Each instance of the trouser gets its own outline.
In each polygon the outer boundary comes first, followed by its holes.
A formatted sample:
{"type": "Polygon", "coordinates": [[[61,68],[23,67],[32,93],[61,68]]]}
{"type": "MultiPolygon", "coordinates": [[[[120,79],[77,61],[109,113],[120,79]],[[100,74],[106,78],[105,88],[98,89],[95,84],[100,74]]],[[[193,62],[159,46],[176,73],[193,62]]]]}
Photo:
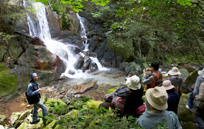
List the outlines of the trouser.
{"type": "Polygon", "coordinates": [[[190,96],[189,94],[189,99],[188,104],[189,108],[194,108],[193,99],[194,99],[193,96],[193,92],[191,92],[190,96]]]}
{"type": "Polygon", "coordinates": [[[198,129],[204,129],[204,115],[203,117],[204,113],[203,109],[197,109],[196,114],[195,112],[195,117],[196,121],[198,124],[198,129]]]}
{"type": "Polygon", "coordinates": [[[33,117],[32,115],[33,121],[36,121],[38,118],[37,114],[38,116],[38,108],[41,108],[42,109],[43,117],[43,123],[45,124],[47,120],[46,118],[45,120],[45,116],[49,115],[48,114],[48,112],[46,106],[40,102],[34,104],[33,113],[33,117]]]}

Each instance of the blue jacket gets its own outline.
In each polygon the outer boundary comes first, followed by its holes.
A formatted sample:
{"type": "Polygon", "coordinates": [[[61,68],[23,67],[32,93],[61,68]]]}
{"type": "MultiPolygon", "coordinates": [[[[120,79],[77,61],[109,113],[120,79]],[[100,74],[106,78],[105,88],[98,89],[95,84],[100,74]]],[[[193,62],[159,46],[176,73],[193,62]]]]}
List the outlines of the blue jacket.
{"type": "Polygon", "coordinates": [[[173,89],[169,90],[167,90],[168,95],[168,99],[167,104],[168,102],[168,108],[167,109],[168,111],[172,111],[177,114],[178,104],[179,104],[180,96],[178,93],[179,92],[177,92],[173,89]]]}
{"type": "Polygon", "coordinates": [[[31,82],[30,82],[28,86],[27,93],[28,96],[33,96],[41,93],[38,92],[40,91],[36,91],[39,89],[39,85],[37,83],[31,82]]]}

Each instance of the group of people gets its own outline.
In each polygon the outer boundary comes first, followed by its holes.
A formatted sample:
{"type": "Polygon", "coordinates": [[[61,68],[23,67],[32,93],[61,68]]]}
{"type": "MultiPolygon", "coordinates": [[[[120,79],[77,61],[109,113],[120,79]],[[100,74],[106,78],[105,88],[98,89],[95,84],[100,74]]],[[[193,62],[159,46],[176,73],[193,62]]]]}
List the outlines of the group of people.
{"type": "MultiPolygon", "coordinates": [[[[178,106],[181,94],[181,88],[183,81],[180,77],[181,74],[177,67],[173,67],[168,73],[168,79],[162,81],[164,77],[162,73],[158,71],[159,67],[159,62],[152,62],[149,68],[143,70],[143,76],[141,82],[139,77],[135,75],[127,77],[125,82],[126,86],[121,87],[117,89],[112,93],[106,95],[104,99],[106,101],[99,105],[99,109],[104,108],[109,109],[109,107],[114,109],[117,108],[116,113],[120,116],[127,116],[131,115],[139,118],[135,123],[145,129],[156,128],[160,125],[164,126],[170,129],[176,129],[174,128],[180,129],[182,128],[178,119],[177,114],[178,106]],[[145,94],[145,102],[143,102],[142,96],[145,94]],[[147,71],[151,71],[151,75],[148,76],[147,71]],[[145,85],[144,89],[142,85],[145,85]],[[160,85],[161,81],[163,83],[160,85]]],[[[40,95],[40,89],[37,82],[38,78],[37,74],[33,73],[31,76],[31,80],[28,86],[26,96],[30,97],[37,96],[36,101],[30,103],[35,105],[34,106],[32,114],[33,114],[33,119],[32,124],[36,123],[40,121],[37,117],[37,112],[38,108],[42,108],[43,116],[43,123],[48,125],[46,117],[48,113],[46,106],[39,101],[40,95]]],[[[199,76],[197,78],[193,92],[189,95],[189,102],[186,106],[189,110],[194,108],[193,101],[194,98],[202,98],[204,95],[204,69],[200,68],[198,72],[199,76]]],[[[203,119],[204,113],[203,109],[197,109],[196,114],[195,114],[199,129],[200,128],[204,128],[204,124],[203,119]]]]}
{"type": "Polygon", "coordinates": [[[120,112],[116,112],[121,116],[127,116],[132,115],[140,118],[135,123],[145,129],[153,128],[157,128],[158,125],[164,124],[164,126],[171,129],[178,128],[182,128],[178,119],[177,114],[176,116],[181,93],[181,86],[183,82],[182,78],[179,78],[181,74],[177,67],[173,67],[168,73],[169,75],[167,80],[163,81],[163,74],[159,70],[159,62],[152,62],[149,68],[143,70],[143,77],[141,83],[139,77],[135,75],[126,78],[126,83],[127,87],[119,87],[116,91],[105,96],[105,102],[100,105],[99,108],[104,107],[107,109],[110,107],[113,108],[118,108],[120,112]],[[126,96],[120,96],[119,89],[127,89],[120,92],[127,92],[126,96]],[[138,113],[138,109],[142,109],[142,107],[146,107],[142,114],[138,113]],[[144,91],[145,93],[145,102],[143,102],[142,96],[144,95],[144,91]],[[151,71],[151,75],[148,76],[147,71],[151,71]],[[145,91],[141,85],[140,84],[145,85],[145,91]],[[113,100],[116,103],[113,106],[113,100]],[[109,101],[106,101],[107,97],[109,101]],[[116,101],[121,100],[123,101],[116,101]]]}

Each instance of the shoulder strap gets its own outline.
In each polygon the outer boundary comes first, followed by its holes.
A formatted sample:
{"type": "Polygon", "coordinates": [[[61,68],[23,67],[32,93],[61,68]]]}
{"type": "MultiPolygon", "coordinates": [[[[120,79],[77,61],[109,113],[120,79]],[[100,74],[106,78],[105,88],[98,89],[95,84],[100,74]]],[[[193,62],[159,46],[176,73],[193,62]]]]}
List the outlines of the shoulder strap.
{"type": "Polygon", "coordinates": [[[153,78],[157,81],[156,82],[159,80],[158,77],[154,74],[152,74],[153,78]]]}

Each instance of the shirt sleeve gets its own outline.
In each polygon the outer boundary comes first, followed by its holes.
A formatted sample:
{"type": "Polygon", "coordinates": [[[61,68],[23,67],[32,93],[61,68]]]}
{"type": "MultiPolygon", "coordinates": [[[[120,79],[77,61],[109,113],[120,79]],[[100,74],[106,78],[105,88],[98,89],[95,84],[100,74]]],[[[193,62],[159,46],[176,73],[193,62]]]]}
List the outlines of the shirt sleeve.
{"type": "Polygon", "coordinates": [[[152,77],[151,75],[150,77],[146,79],[146,74],[144,74],[142,79],[142,83],[147,85],[152,83],[153,82],[152,77]]]}
{"type": "Polygon", "coordinates": [[[27,93],[28,96],[33,96],[39,93],[36,89],[36,91],[31,90],[33,89],[31,82],[28,86],[27,93]]]}

